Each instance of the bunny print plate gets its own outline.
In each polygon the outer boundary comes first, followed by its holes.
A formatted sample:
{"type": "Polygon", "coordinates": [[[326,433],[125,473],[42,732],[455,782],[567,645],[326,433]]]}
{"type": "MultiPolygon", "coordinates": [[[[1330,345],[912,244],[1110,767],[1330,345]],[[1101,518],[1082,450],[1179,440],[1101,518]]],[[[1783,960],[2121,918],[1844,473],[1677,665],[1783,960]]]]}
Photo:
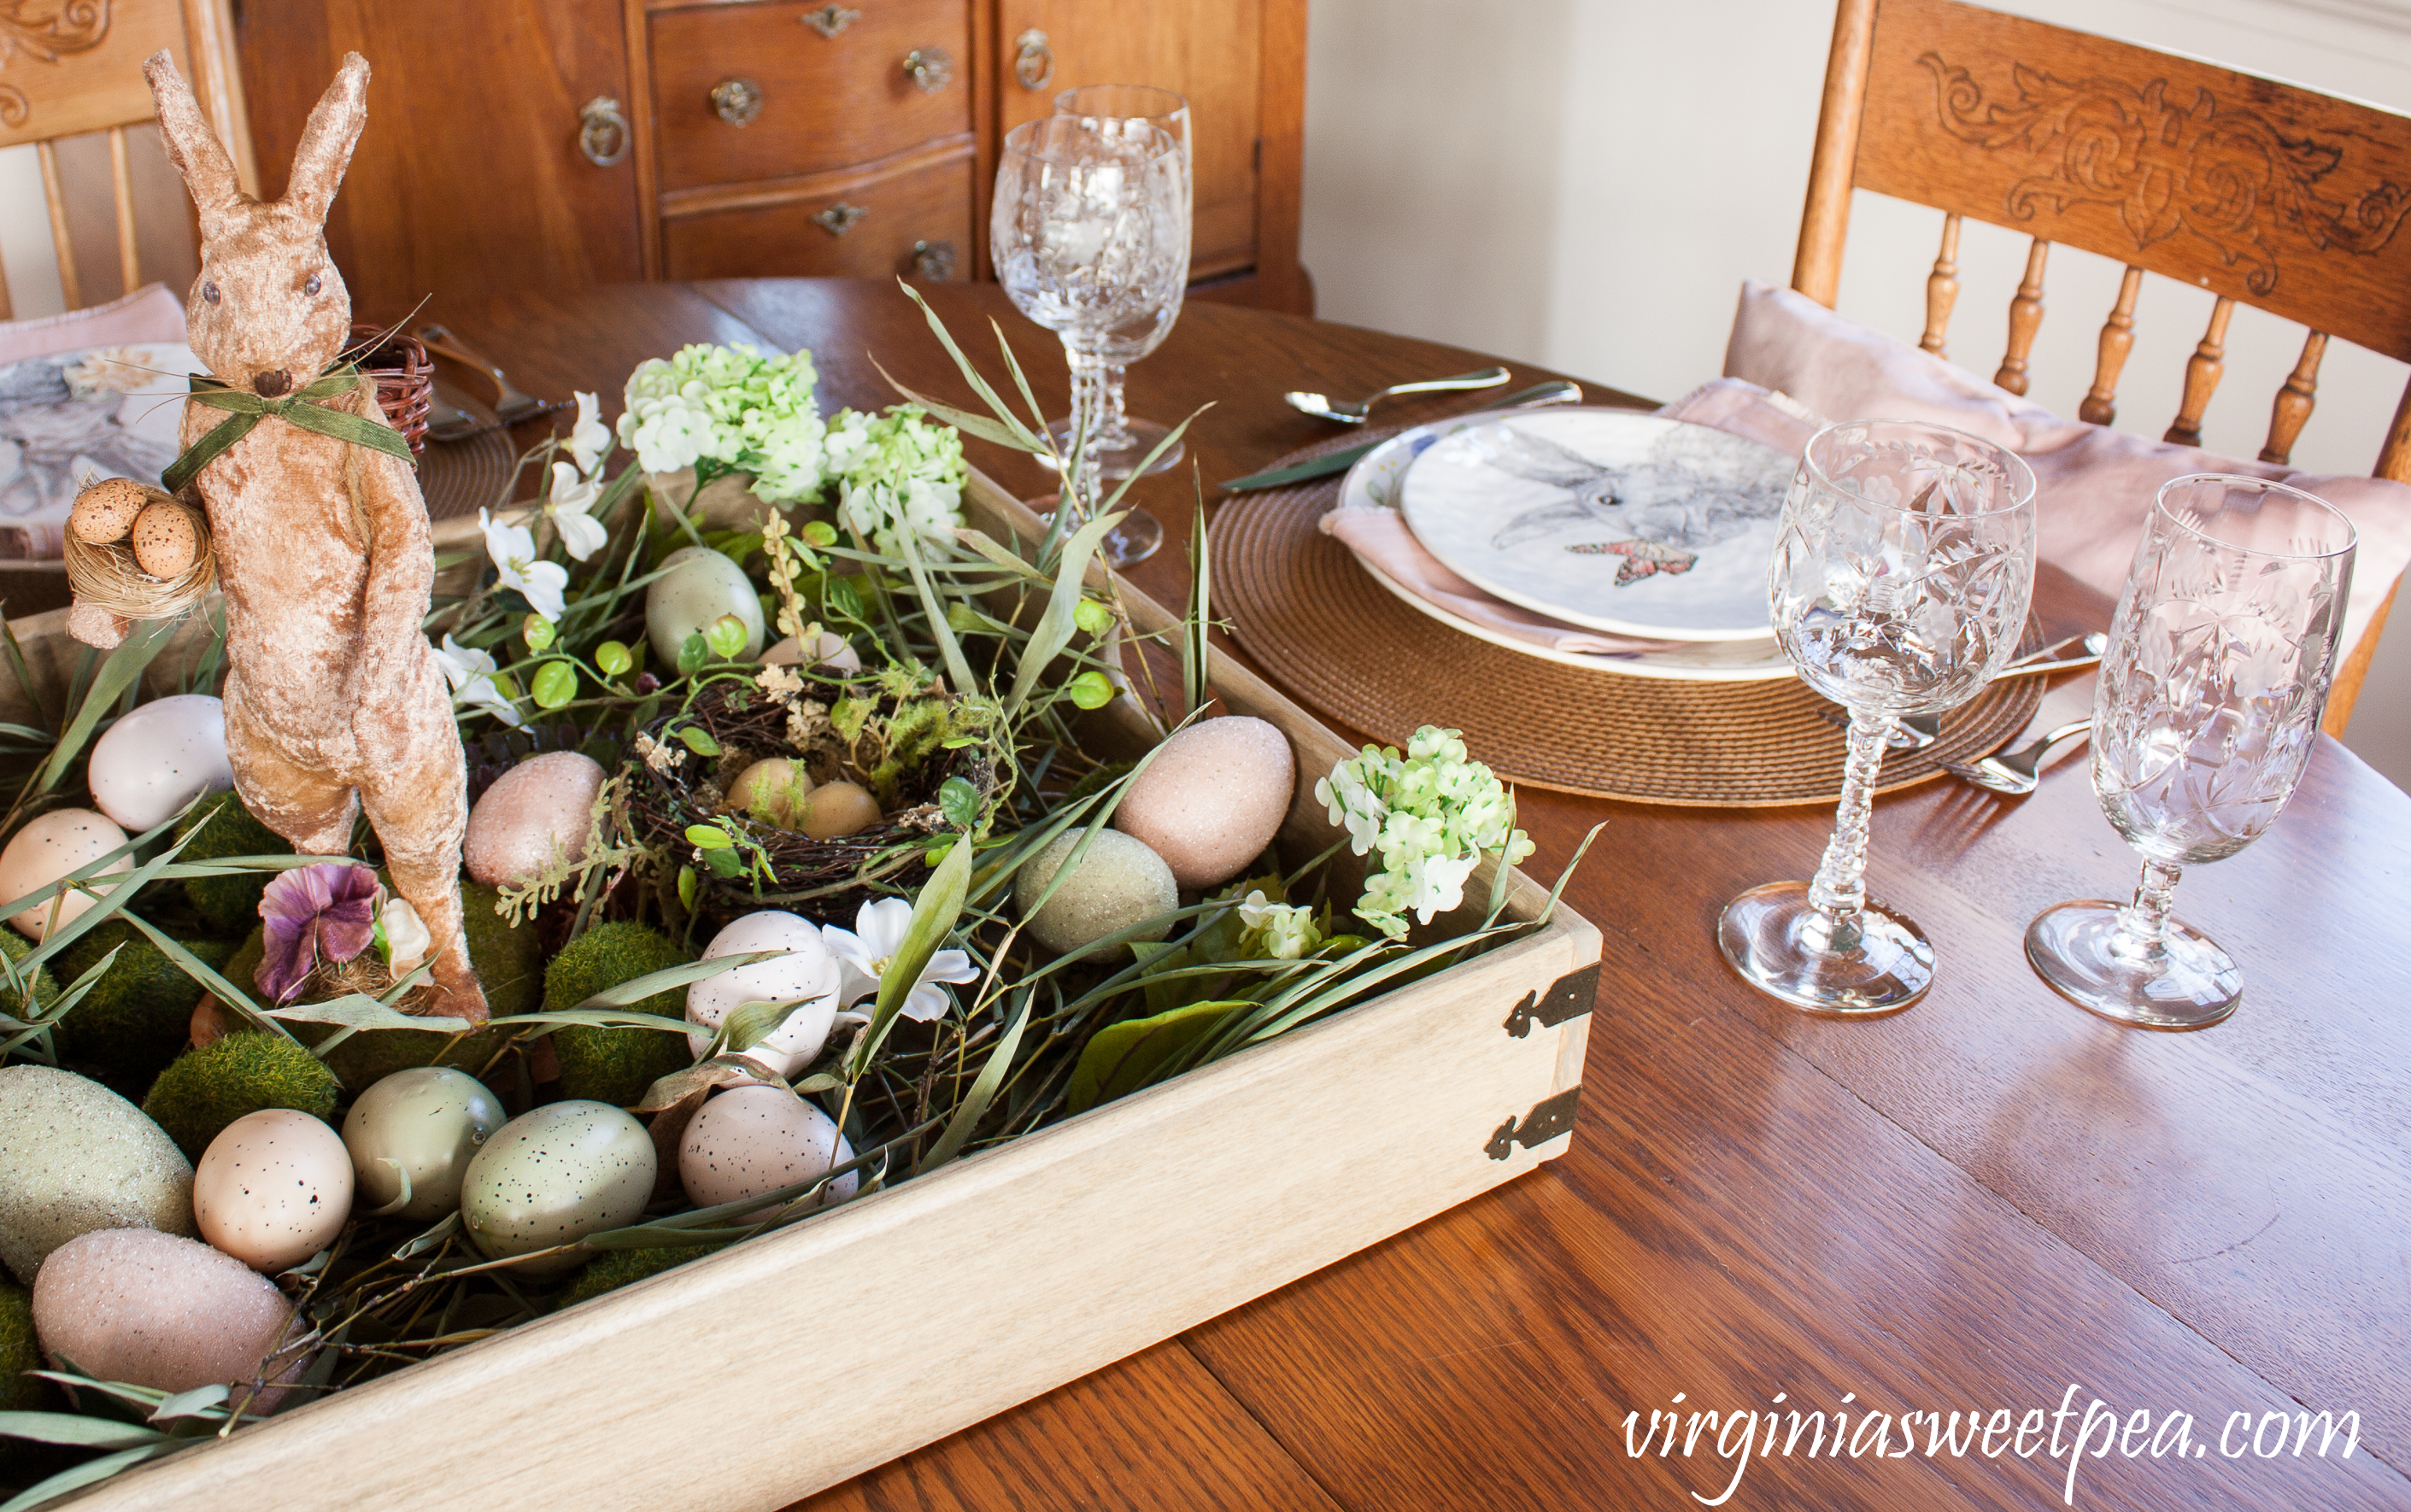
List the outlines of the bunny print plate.
{"type": "Polygon", "coordinates": [[[1402,514],[1422,545],[1458,574],[1502,599],[1570,623],[1615,634],[1692,642],[1763,641],[1772,636],[1766,574],[1794,461],[1777,450],[1709,428],[1628,412],[1585,409],[1505,414],[1457,430],[1420,452],[1403,477],[1402,514]]]}
{"type": "MultiPolygon", "coordinates": [[[[1771,636],[1757,641],[1694,642],[1651,649],[1568,649],[1565,642],[1546,646],[1467,618],[1407,587],[1361,552],[1354,552],[1358,563],[1378,585],[1413,609],[1459,632],[1508,650],[1571,666],[1618,675],[1688,681],[1746,681],[1788,679],[1796,674],[1771,636]]],[[[1450,418],[1410,429],[1381,443],[1352,467],[1342,482],[1337,510],[1395,511],[1407,470],[1422,453],[1466,428],[1498,422],[1516,412],[1493,412],[1450,418]]],[[[1343,542],[1351,532],[1334,531],[1343,542]]]]}

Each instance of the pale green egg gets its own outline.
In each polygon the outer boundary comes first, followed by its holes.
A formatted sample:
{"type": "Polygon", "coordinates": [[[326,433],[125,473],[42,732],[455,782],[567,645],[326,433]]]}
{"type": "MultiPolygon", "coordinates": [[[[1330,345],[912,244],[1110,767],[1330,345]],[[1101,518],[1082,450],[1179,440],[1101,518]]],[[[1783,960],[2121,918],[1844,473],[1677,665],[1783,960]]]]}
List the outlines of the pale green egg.
{"type": "Polygon", "coordinates": [[[376,1082],[356,1101],[343,1125],[343,1141],[351,1156],[357,1185],[356,1203],[363,1210],[391,1209],[398,1216],[431,1220],[459,1207],[470,1161],[504,1122],[503,1107],[490,1091],[472,1075],[454,1068],[418,1067],[397,1071],[376,1082]],[[403,1197],[406,1178],[409,1200],[393,1208],[403,1197]]]}
{"type": "Polygon", "coordinates": [[[742,569],[723,554],[708,546],[686,546],[664,559],[662,574],[648,587],[646,598],[647,635],[658,664],[674,670],[680,648],[689,636],[700,633],[723,615],[736,615],[746,628],[746,639],[739,654],[729,660],[751,661],[761,653],[765,640],[765,622],[759,599],[742,569]]]}
{"type": "MultiPolygon", "coordinates": [[[[490,1258],[504,1258],[575,1243],[590,1234],[627,1226],[639,1218],[653,1190],[658,1166],[654,1144],[645,1126],[624,1111],[602,1102],[576,1099],[542,1106],[506,1123],[470,1161],[461,1198],[462,1223],[478,1248],[490,1258]]],[[[526,1273],[547,1275],[572,1270],[590,1258],[575,1252],[521,1266],[526,1273]]]]}

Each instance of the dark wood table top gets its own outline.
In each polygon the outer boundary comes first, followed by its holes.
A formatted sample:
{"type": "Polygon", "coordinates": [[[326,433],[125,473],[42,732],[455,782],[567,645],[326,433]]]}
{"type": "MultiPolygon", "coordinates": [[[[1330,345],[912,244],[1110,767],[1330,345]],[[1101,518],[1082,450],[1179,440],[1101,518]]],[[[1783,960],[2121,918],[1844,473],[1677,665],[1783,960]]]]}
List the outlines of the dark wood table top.
{"type": "MultiPolygon", "coordinates": [[[[1844,1025],[1799,1016],[1743,988],[1713,948],[1712,921],[1735,892],[1815,868],[1830,811],[1664,809],[1525,792],[1536,874],[1552,878],[1592,823],[1608,825],[1567,895],[1607,937],[1578,1129],[1571,1153],[1534,1173],[1198,1329],[812,1499],[811,1508],[1573,1508],[1699,1505],[1727,1490],[1744,1424],[1761,1434],[1769,1413],[1848,1413],[1857,1454],[1760,1440],[1727,1506],[1927,1508],[2062,1505],[2070,1442],[2090,1423],[2076,1506],[2411,1507],[2411,799],[2324,736],[2293,805],[2265,838],[2183,882],[2178,909],[2236,955],[2247,996],[2230,1023],[2192,1036],[2126,1031],[2065,1005],[2030,975],[2020,941],[2033,914],[2068,897],[2124,894],[2137,862],[2098,812],[2080,761],[2063,762],[2024,803],[1936,783],[1878,804],[1870,880],[1937,941],[1936,989],[1894,1019],[1844,1025]],[[1954,1455],[1921,1416],[1904,1453],[1900,1418],[1933,1411],[2004,1429],[1954,1455]],[[1684,1413],[1684,1443],[1646,1442],[1653,1411],[1684,1413]],[[2359,1425],[2321,1452],[2316,1412],[2359,1425]]],[[[613,413],[628,369],[694,340],[812,348],[825,408],[891,402],[869,355],[908,385],[965,404],[970,397],[908,301],[891,284],[805,281],[638,286],[431,307],[544,398],[592,387],[613,413]]],[[[1167,421],[1212,400],[1191,435],[1208,486],[1333,433],[1278,401],[1299,385],[1346,395],[1490,360],[1457,349],[1302,318],[1199,303],[1129,380],[1132,412],[1167,421]]],[[[929,291],[957,338],[994,371],[986,317],[1000,319],[1042,395],[1065,392],[1059,350],[990,286],[929,291]]],[[[1174,538],[1133,579],[1176,604],[1191,497],[1187,468],[1133,490],[1174,538]]],[[[1030,461],[974,444],[974,460],[1011,488],[1037,495],[1046,479],[1030,461]]],[[[2107,618],[2100,600],[2060,583],[2043,595],[2068,624],[2107,618]]],[[[2090,697],[2083,683],[2053,691],[2043,717],[2090,697]]],[[[1456,408],[1446,397],[1388,413],[1404,421],[1456,408]]]]}

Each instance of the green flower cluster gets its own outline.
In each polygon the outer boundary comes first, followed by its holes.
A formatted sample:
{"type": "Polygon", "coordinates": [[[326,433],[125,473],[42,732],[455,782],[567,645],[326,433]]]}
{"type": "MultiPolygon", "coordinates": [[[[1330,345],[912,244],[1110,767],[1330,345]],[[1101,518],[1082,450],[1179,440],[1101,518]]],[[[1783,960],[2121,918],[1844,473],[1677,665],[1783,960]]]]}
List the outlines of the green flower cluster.
{"type": "Polygon", "coordinates": [[[816,372],[810,351],[765,356],[745,342],[725,346],[698,343],[686,346],[672,359],[648,359],[632,371],[624,391],[626,409],[618,421],[618,433],[647,472],[669,472],[708,464],[717,472],[743,472],[754,476],[753,493],[772,502],[790,502],[816,496],[825,482],[822,446],[826,429],[812,400],[816,372]]]}
{"type": "Polygon", "coordinates": [[[967,475],[960,435],[951,427],[924,423],[927,412],[907,403],[872,417],[848,409],[835,418],[825,440],[826,468],[840,486],[839,502],[848,523],[892,555],[896,530],[904,526],[922,537],[945,540],[963,520],[959,509],[961,489],[967,475]]]}
{"type": "Polygon", "coordinates": [[[1484,851],[1502,851],[1502,865],[1515,865],[1532,853],[1534,845],[1513,823],[1513,801],[1486,764],[1470,760],[1458,732],[1424,726],[1412,737],[1403,759],[1395,748],[1365,747],[1361,756],[1339,763],[1315,787],[1315,798],[1328,807],[1330,822],[1347,827],[1353,854],[1380,851],[1381,870],[1368,874],[1355,914],[1391,938],[1404,937],[1408,929],[1404,914],[1411,910],[1422,924],[1461,905],[1464,885],[1484,851]]]}

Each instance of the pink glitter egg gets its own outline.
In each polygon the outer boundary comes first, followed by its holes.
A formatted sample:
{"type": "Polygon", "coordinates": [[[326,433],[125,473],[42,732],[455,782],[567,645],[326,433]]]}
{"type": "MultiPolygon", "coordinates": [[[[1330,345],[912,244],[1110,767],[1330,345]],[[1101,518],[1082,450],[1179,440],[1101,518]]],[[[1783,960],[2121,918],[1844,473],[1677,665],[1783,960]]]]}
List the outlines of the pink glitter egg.
{"type": "MultiPolygon", "coordinates": [[[[212,1384],[226,1384],[240,1396],[264,1374],[288,1382],[307,1361],[277,1355],[291,1317],[291,1305],[272,1283],[242,1263],[198,1242],[148,1229],[129,1228],[87,1232],[50,1254],[32,1291],[35,1330],[47,1354],[92,1376],[175,1393],[212,1384]]],[[[270,1410],[285,1392],[272,1384],[252,1403],[253,1412],[270,1410]]]]}

